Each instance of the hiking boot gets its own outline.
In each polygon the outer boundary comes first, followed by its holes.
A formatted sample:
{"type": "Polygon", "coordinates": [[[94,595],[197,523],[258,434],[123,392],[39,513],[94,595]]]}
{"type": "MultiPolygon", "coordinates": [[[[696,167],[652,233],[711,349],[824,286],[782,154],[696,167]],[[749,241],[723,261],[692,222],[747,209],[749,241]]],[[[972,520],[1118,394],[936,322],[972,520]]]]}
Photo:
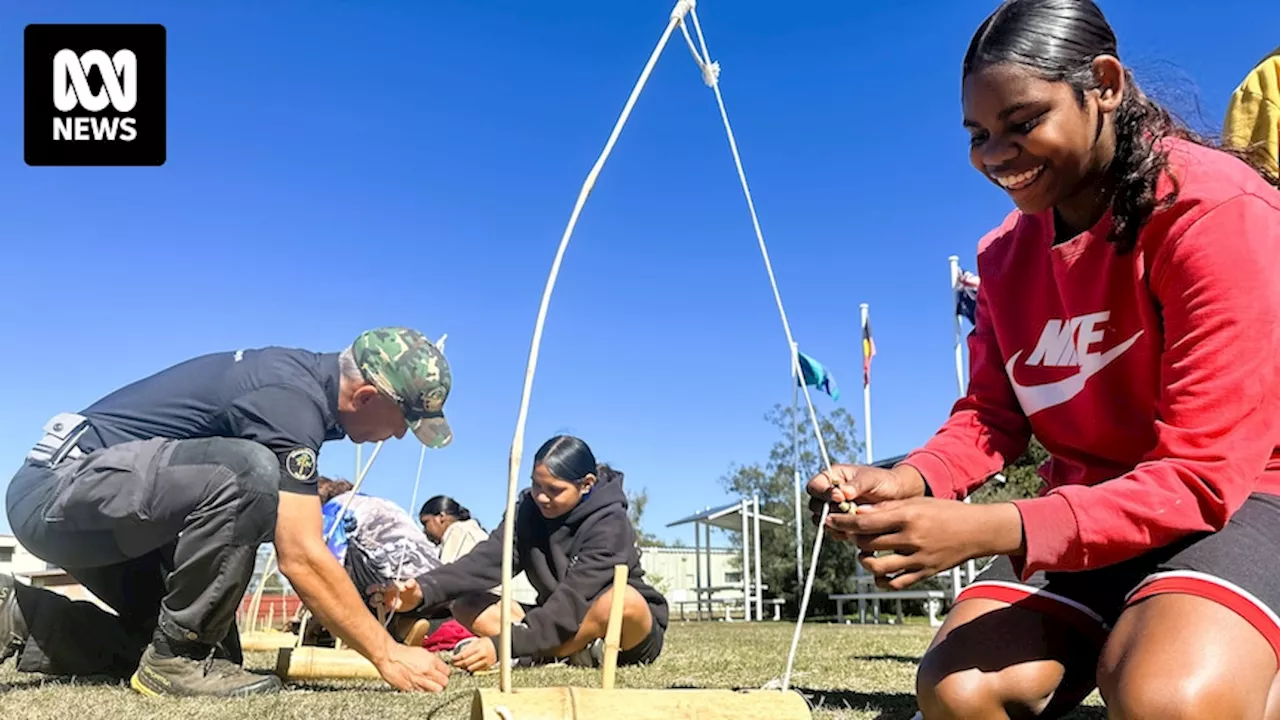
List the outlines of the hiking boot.
{"type": "Polygon", "coordinates": [[[562,659],[571,667],[577,667],[598,668],[603,665],[603,650],[604,642],[602,638],[597,638],[582,649],[562,659]]]}
{"type": "Polygon", "coordinates": [[[153,646],[148,646],[137,670],[131,678],[130,685],[135,691],[148,696],[213,696],[228,697],[272,693],[281,690],[282,684],[277,676],[255,674],[212,653],[204,660],[180,656],[160,657],[153,646]]]}
{"type": "Polygon", "coordinates": [[[213,653],[214,657],[220,659],[225,660],[237,665],[242,665],[244,661],[243,656],[243,651],[240,644],[239,631],[233,626],[232,630],[228,634],[228,636],[214,646],[213,653]]]}
{"type": "Polygon", "coordinates": [[[16,582],[11,574],[2,574],[0,578],[0,663],[2,663],[24,646],[27,636],[27,627],[18,604],[16,594],[16,582]]]}

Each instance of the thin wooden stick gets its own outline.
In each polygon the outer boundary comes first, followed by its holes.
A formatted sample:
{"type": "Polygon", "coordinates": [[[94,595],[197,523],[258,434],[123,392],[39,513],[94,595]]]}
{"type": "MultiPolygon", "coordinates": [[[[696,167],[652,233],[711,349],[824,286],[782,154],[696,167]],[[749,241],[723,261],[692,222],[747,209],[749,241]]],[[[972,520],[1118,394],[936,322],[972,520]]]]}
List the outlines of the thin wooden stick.
{"type": "Polygon", "coordinates": [[[602,672],[602,688],[608,690],[613,689],[615,681],[617,660],[620,649],[620,639],[627,588],[628,566],[623,564],[614,565],[614,575],[610,611],[606,633],[604,649],[604,660],[602,672]]]}
{"type": "Polygon", "coordinates": [[[265,584],[269,577],[275,572],[276,550],[273,543],[272,549],[264,568],[263,573],[251,601],[249,610],[250,610],[248,631],[251,632],[257,629],[259,610],[265,587],[265,584]]]}

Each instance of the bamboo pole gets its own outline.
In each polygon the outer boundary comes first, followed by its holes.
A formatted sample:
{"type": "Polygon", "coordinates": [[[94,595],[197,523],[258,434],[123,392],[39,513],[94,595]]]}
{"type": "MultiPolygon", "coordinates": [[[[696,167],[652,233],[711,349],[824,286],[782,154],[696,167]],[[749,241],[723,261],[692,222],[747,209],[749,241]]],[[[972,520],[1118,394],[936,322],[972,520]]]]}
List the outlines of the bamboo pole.
{"type": "Polygon", "coordinates": [[[613,689],[616,675],[617,659],[620,649],[620,639],[627,586],[628,567],[624,564],[614,565],[614,574],[610,610],[604,646],[604,662],[602,672],[602,688],[606,690],[613,689]]]}
{"type": "Polygon", "coordinates": [[[262,575],[250,602],[247,632],[252,632],[258,629],[259,610],[267,579],[275,572],[275,565],[277,557],[276,550],[273,543],[272,549],[264,566],[262,575]]]}
{"type": "Polygon", "coordinates": [[[760,690],[744,692],[730,690],[622,689],[609,690],[567,687],[523,688],[505,692],[494,689],[480,689],[473,695],[471,720],[582,720],[604,718],[611,720],[807,720],[812,718],[808,704],[799,693],[760,690]]]}
{"type": "Polygon", "coordinates": [[[376,667],[367,659],[354,650],[348,649],[337,649],[309,646],[279,648],[277,656],[276,674],[284,681],[327,679],[361,679],[380,680],[381,676],[376,667]]]}

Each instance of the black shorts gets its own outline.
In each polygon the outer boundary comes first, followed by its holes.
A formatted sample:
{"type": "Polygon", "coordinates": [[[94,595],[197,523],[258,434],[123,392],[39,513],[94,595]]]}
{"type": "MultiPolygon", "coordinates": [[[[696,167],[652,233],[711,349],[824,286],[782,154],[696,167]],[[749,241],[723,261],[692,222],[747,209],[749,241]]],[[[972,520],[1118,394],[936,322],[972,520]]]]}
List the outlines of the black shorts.
{"type": "Polygon", "coordinates": [[[1102,568],[1076,572],[1037,572],[1024,583],[1016,575],[1007,557],[1000,557],[959,594],[957,601],[976,598],[994,599],[1041,612],[1065,622],[1096,638],[1101,645],[1125,608],[1145,598],[1164,593],[1183,593],[1205,598],[1230,609],[1252,625],[1270,643],[1280,662],[1280,529],[1280,496],[1252,494],[1219,533],[1200,533],[1133,559],[1102,568]]]}
{"type": "Polygon", "coordinates": [[[651,632],[639,644],[630,649],[623,649],[618,652],[618,665],[646,665],[655,661],[659,656],[663,648],[665,635],[665,630],[655,618],[652,622],[651,632]]]}

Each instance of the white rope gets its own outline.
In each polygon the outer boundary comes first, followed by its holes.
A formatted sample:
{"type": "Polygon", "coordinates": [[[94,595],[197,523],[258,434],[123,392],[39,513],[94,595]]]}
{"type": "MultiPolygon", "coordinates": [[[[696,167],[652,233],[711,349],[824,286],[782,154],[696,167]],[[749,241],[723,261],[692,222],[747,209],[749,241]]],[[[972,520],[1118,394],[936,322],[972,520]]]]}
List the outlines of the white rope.
{"type": "MultiPolygon", "coordinates": [[[[669,23],[640,76],[604,148],[583,185],[558,249],[544,289],[531,345],[516,428],[510,452],[507,501],[504,524],[504,540],[502,564],[502,596],[500,606],[500,691],[511,692],[511,584],[518,470],[520,465],[524,431],[541,338],[550,299],[568,243],[586,200],[660,54],[678,24],[703,75],[704,81],[715,93],[729,143],[783,326],[796,378],[803,378],[797,354],[792,351],[794,340],[781,298],[732,129],[718,84],[720,65],[711,61],[695,8],[696,0],[679,0],[671,14],[669,23]],[[701,48],[700,55],[684,24],[685,15],[691,15],[701,48]]],[[[822,536],[818,531],[811,566],[783,682],[783,691],[788,688],[797,645],[812,588],[822,536]]],[[[801,383],[824,465],[829,471],[831,464],[808,387],[801,383]]],[[[824,522],[828,511],[825,507],[821,516],[824,522]]]]}
{"type": "Polygon", "coordinates": [[[368,460],[358,476],[352,488],[337,517],[337,521],[325,536],[325,542],[328,543],[345,516],[351,504],[359,490],[382,446],[383,442],[379,441],[370,455],[368,460]]]}
{"type": "Polygon", "coordinates": [[[711,62],[703,58],[695,46],[687,28],[686,24],[682,22],[680,28],[693,57],[702,72],[704,83],[709,87],[715,86],[718,81],[720,73],[720,66],[718,62],[711,62]]]}
{"type": "MultiPolygon", "coordinates": [[[[409,512],[414,512],[413,508],[416,506],[416,501],[426,449],[426,444],[421,446],[420,455],[409,512]]],[[[402,546],[397,565],[392,577],[393,584],[398,587],[400,582],[404,579],[402,576],[403,565],[409,549],[408,545],[402,546]]],[[[388,627],[395,613],[387,613],[386,617],[383,622],[384,628],[388,627]]]]}
{"type": "Polygon", "coordinates": [[[416,512],[416,500],[418,493],[426,449],[425,443],[421,448],[420,457],[417,470],[413,492],[411,498],[411,502],[408,510],[411,515],[416,512]]]}
{"type": "Polygon", "coordinates": [[[694,4],[694,0],[680,0],[672,11],[669,22],[636,83],[612,131],[604,148],[583,184],[558,248],[545,287],[536,321],[528,359],[520,406],[509,458],[508,489],[504,525],[502,568],[502,589],[500,607],[500,640],[499,644],[500,678],[500,692],[510,692],[512,688],[511,675],[511,580],[513,572],[513,550],[518,472],[521,460],[524,433],[531,391],[543,329],[550,299],[565,251],[585,202],[591,191],[661,53],[675,28],[694,4]]]}
{"type": "MultiPolygon", "coordinates": [[[[719,86],[720,65],[711,61],[709,52],[695,9],[691,9],[690,14],[701,50],[701,56],[695,48],[682,19],[681,27],[691,51],[703,73],[704,80],[714,91],[730,147],[756,235],[786,335],[788,351],[792,358],[793,369],[802,388],[825,469],[830,470],[831,464],[808,386],[803,383],[803,372],[799,365],[798,354],[792,350],[795,344],[769,257],[736,142],[719,86]]],[[[815,540],[810,569],[802,597],[799,616],[792,640],[782,684],[782,691],[788,691],[796,652],[811,593],[823,536],[822,525],[825,521],[829,510],[824,506],[815,540]]]]}

